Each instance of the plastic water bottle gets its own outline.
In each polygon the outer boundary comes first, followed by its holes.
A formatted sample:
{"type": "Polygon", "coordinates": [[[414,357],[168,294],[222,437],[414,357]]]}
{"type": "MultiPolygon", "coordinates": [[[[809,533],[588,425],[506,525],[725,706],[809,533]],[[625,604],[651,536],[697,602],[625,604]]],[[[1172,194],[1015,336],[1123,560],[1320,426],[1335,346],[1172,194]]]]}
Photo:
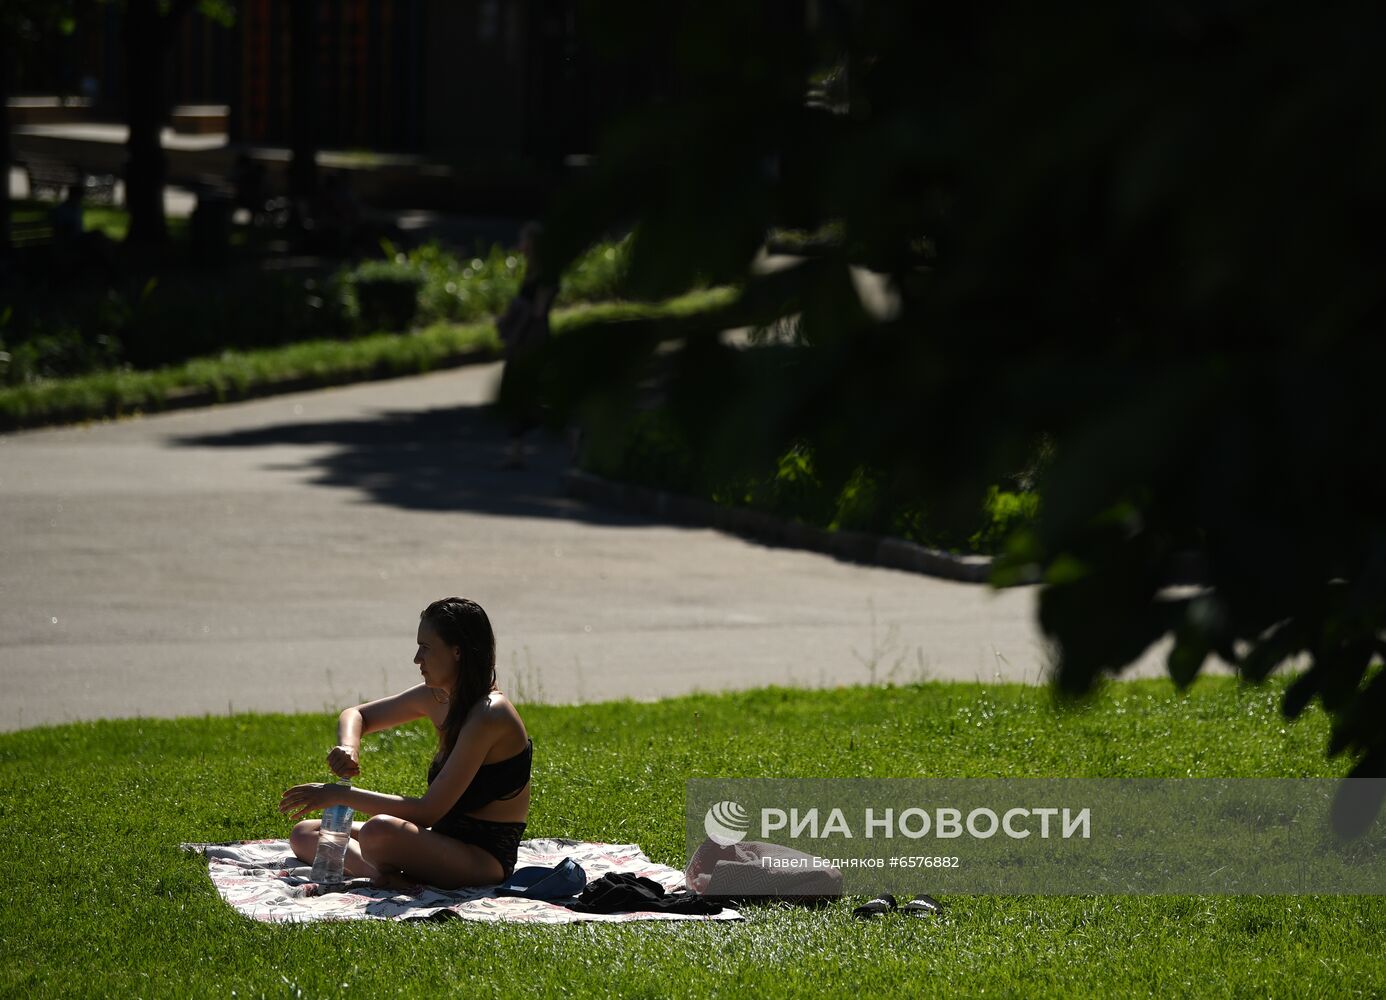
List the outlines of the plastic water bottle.
{"type": "MultiPolygon", "coordinates": [[[[310,877],[313,882],[321,884],[335,884],[344,881],[344,860],[350,836],[353,811],[350,807],[341,804],[331,806],[323,810],[318,844],[310,877]]],[[[337,783],[350,788],[350,780],[340,778],[337,783]]]]}

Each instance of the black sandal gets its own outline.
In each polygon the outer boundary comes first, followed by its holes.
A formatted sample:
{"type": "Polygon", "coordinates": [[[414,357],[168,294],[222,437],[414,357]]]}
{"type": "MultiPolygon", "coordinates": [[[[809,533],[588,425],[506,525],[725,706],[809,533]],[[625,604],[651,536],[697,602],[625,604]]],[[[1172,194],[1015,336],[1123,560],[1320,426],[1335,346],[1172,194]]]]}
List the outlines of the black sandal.
{"type": "Polygon", "coordinates": [[[941,915],[943,907],[935,898],[927,894],[920,894],[913,899],[902,905],[901,910],[906,913],[917,916],[928,916],[941,915]]]}
{"type": "Polygon", "coordinates": [[[884,893],[876,898],[854,909],[852,913],[855,918],[866,920],[873,919],[891,911],[897,909],[897,902],[894,896],[888,893],[884,893]]]}

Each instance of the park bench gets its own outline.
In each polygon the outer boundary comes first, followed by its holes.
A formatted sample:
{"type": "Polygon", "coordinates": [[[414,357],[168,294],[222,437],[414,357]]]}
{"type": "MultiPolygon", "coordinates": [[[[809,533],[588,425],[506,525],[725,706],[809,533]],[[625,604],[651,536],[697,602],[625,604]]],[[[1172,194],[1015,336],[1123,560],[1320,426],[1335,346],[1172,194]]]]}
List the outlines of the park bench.
{"type": "Polygon", "coordinates": [[[76,185],[82,188],[86,199],[108,204],[114,204],[116,177],[110,173],[89,171],[78,165],[61,160],[35,157],[27,159],[24,164],[28,178],[30,198],[38,198],[43,191],[52,192],[53,199],[61,199],[67,188],[76,185]]]}

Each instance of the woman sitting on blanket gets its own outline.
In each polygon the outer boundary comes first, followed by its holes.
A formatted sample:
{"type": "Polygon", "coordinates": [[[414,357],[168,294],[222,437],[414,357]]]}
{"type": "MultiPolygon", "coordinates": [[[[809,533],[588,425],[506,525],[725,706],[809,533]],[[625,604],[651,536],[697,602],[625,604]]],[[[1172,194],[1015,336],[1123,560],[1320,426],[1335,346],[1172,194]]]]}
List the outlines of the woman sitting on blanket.
{"type": "MultiPolygon", "coordinates": [[[[349,779],[358,775],[360,736],[428,716],[438,731],[439,748],[428,771],[429,788],[421,798],[403,797],[332,784],[304,784],[285,790],[279,809],[295,818],[340,803],[373,818],[353,824],[344,869],[349,876],[369,876],[376,887],[403,888],[416,882],[446,888],[499,883],[512,873],[529,808],[532,743],[514,706],[496,687],[494,633],[484,609],[468,599],[450,598],[433,603],[421,613],[414,661],[420,668],[422,683],[396,695],[344,710],[338,721],[338,745],[327,756],[332,772],[349,779]]],[[[295,825],[290,843],[298,859],[311,863],[317,848],[319,820],[305,820],[295,825]]]]}

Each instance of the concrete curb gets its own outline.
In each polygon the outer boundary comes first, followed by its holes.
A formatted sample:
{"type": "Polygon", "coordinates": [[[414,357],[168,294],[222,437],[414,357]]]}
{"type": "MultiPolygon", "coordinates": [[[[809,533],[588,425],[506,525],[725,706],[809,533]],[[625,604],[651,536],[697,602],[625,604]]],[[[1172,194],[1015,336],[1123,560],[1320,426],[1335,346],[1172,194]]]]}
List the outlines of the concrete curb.
{"type": "Polygon", "coordinates": [[[993,565],[991,557],[957,555],[899,539],[852,531],[834,532],[799,522],[787,521],[761,511],[719,505],[703,500],[606,479],[584,472],[570,469],[564,476],[564,491],[570,497],[626,511],[689,524],[702,525],[768,542],[826,553],[847,561],[882,566],[969,583],[987,583],[993,565]]]}

